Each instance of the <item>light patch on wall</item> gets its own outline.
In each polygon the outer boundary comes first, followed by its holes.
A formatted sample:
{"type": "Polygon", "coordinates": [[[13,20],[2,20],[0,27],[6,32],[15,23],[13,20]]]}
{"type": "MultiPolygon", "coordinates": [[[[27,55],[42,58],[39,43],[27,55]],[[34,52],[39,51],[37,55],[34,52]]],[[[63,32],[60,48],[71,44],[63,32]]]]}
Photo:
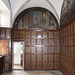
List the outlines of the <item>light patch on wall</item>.
{"type": "Polygon", "coordinates": [[[10,18],[11,12],[10,11],[2,1],[0,1],[0,27],[10,27],[10,18]]]}

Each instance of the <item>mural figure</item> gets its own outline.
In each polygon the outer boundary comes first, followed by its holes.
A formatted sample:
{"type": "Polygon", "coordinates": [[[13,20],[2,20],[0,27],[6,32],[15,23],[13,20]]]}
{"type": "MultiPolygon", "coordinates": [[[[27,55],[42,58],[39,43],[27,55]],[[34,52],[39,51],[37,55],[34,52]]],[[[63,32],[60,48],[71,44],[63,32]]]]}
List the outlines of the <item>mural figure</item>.
{"type": "Polygon", "coordinates": [[[34,27],[36,24],[38,26],[40,23],[39,18],[40,20],[39,16],[40,18],[40,12],[38,11],[34,11],[33,14],[33,23],[34,27]]]}
{"type": "Polygon", "coordinates": [[[75,8],[72,8],[75,7],[74,0],[64,0],[64,3],[63,2],[62,11],[61,11],[61,26],[65,24],[73,18],[73,16],[75,13],[72,14],[72,10],[75,10],[75,8]],[[72,7],[72,6],[74,6],[72,7]]]}

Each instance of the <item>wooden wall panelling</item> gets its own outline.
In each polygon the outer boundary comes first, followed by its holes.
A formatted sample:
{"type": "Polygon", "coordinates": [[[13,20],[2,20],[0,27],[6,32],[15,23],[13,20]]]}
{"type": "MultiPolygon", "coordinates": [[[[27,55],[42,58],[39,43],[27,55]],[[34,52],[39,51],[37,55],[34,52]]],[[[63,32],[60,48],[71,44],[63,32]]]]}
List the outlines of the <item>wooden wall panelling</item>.
{"type": "Polygon", "coordinates": [[[20,36],[20,40],[23,41],[24,41],[25,33],[25,31],[20,31],[19,36],[20,36]]]}
{"type": "Polygon", "coordinates": [[[74,75],[75,73],[75,67],[74,69],[75,61],[75,53],[74,55],[75,51],[75,44],[74,46],[75,42],[74,39],[75,41],[75,32],[74,31],[75,23],[73,20],[73,22],[67,25],[63,28],[61,29],[61,33],[59,33],[63,35],[61,36],[60,40],[61,44],[60,43],[61,47],[60,45],[61,48],[60,53],[60,66],[61,64],[60,68],[63,74],[66,75],[74,75]],[[62,34],[62,33],[63,31],[65,33],[62,34]],[[65,35],[64,36],[64,34],[65,34],[65,35]],[[62,40],[63,40],[63,41],[62,42],[62,40]],[[62,45],[62,43],[63,43],[63,44],[62,45]],[[66,64],[67,64],[67,65],[66,66],[66,64]]]}
{"type": "MultiPolygon", "coordinates": [[[[58,31],[43,30],[15,30],[12,32],[18,31],[19,34],[17,35],[20,35],[20,32],[23,31],[25,35],[23,36],[25,43],[25,49],[24,60],[25,58],[24,63],[25,63],[24,68],[25,70],[30,69],[30,70],[35,69],[44,69],[42,70],[49,69],[59,69],[59,37],[58,31]],[[58,44],[56,44],[57,42],[58,44]]],[[[19,37],[18,39],[20,40],[19,37]]]]}
{"type": "Polygon", "coordinates": [[[11,69],[12,67],[11,67],[11,29],[10,28],[0,28],[0,52],[1,54],[0,55],[3,55],[4,56],[4,72],[11,71],[11,69]],[[1,52],[2,52],[2,53],[1,52]]]}
{"type": "Polygon", "coordinates": [[[2,75],[4,70],[4,56],[0,56],[0,75],[2,75]]]}

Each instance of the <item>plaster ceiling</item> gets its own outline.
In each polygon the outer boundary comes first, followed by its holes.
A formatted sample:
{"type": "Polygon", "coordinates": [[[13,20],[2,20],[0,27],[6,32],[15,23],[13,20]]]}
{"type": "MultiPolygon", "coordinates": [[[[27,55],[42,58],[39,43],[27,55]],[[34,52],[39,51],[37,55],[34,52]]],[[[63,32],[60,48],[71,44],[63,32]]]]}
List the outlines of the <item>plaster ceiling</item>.
{"type": "MultiPolygon", "coordinates": [[[[60,18],[61,10],[63,2],[63,0],[59,1],[61,0],[2,0],[10,11],[11,11],[11,18],[12,24],[10,25],[13,25],[14,21],[18,14],[22,12],[24,10],[28,8],[35,7],[42,7],[47,9],[53,13],[58,21],[59,25],[60,23],[60,18]]],[[[1,4],[1,3],[0,2],[0,4],[1,4]]]]}

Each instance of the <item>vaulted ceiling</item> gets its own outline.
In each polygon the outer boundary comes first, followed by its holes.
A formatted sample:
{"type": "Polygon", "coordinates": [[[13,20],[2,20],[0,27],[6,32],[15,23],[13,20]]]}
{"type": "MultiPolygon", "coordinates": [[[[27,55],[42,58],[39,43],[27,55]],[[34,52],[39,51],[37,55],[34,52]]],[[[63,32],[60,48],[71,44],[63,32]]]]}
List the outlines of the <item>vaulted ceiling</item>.
{"type": "MultiPolygon", "coordinates": [[[[5,26],[5,23],[4,26],[5,27],[12,27],[13,24],[16,17],[24,10],[28,8],[35,7],[40,7],[45,8],[52,12],[55,16],[58,21],[59,25],[60,23],[60,17],[62,5],[63,4],[63,0],[0,0],[0,8],[0,12],[5,10],[7,8],[8,10],[8,14],[6,20],[6,21],[10,23],[8,24],[7,25],[8,26],[5,26]],[[1,5],[2,3],[3,5],[2,7],[1,5]],[[9,16],[10,19],[8,19],[9,16]],[[5,7],[6,7],[6,8],[2,8],[5,7]]],[[[1,23],[0,26],[1,28],[1,23]]]]}

